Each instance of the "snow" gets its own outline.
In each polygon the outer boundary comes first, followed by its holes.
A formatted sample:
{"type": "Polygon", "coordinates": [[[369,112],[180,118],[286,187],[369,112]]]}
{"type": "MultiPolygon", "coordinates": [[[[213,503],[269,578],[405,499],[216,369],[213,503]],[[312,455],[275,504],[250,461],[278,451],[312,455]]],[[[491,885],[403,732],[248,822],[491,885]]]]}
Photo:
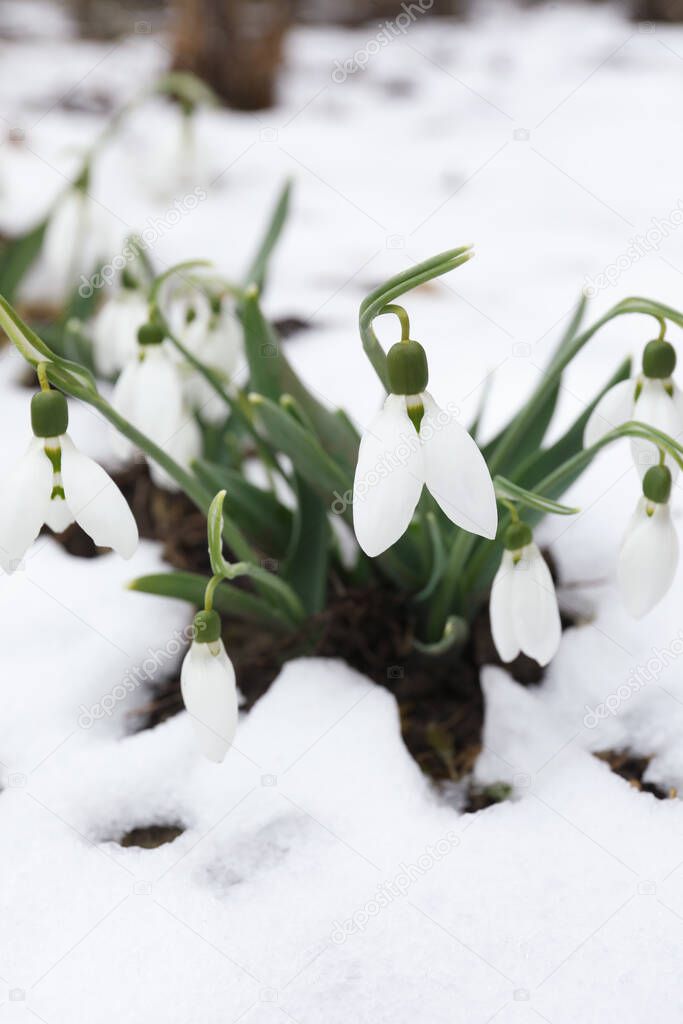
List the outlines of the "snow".
{"type": "MultiPolygon", "coordinates": [[[[289,663],[269,692],[241,719],[234,748],[220,768],[199,759],[185,713],[147,731],[134,731],[152,679],[175,671],[189,608],[125,591],[128,578],[162,568],[158,547],[145,541],[132,561],[74,559],[43,536],[13,578],[0,578],[3,636],[0,732],[0,1020],[87,1021],[241,1021],[484,1022],[678,1022],[683,1006],[679,951],[683,932],[683,808],[635,791],[592,753],[623,746],[651,759],[647,779],[683,789],[682,579],[659,608],[639,624],[627,618],[614,587],[615,554],[639,489],[626,449],[604,454],[567,497],[585,510],[576,519],[548,521],[540,534],[560,562],[563,604],[581,612],[539,688],[524,691],[499,669],[483,670],[487,720],[477,780],[510,783],[514,799],[472,816],[430,786],[403,746],[394,699],[340,663],[313,659],[289,663]],[[149,824],[179,824],[186,830],[174,842],[152,850],[120,847],[122,833],[149,824]]],[[[644,257],[622,259],[615,283],[597,291],[592,317],[626,294],[645,294],[679,305],[683,236],[671,219],[680,199],[679,83],[683,28],[628,24],[614,8],[550,5],[523,11],[496,4],[465,24],[418,22],[341,83],[332,80],[334,64],[366,51],[375,31],[298,30],[292,37],[279,107],[257,115],[213,112],[202,117],[207,199],[160,234],[152,252],[161,267],[191,256],[211,256],[226,274],[240,278],[282,176],[296,176],[293,216],[274,262],[266,302],[271,315],[309,319],[313,327],[287,343],[293,359],[324,400],[349,406],[361,424],[374,413],[380,394],[354,332],[358,301],[380,279],[444,247],[476,241],[477,260],[409,301],[414,334],[428,346],[436,400],[457,403],[468,418],[492,369],[499,368],[486,422],[492,432],[538,377],[580,288],[617,261],[656,218],[671,220],[668,236],[644,257]]],[[[54,200],[103,118],[54,104],[60,92],[84,101],[118,90],[129,97],[168,61],[165,39],[140,35],[115,44],[74,44],[54,11],[55,38],[3,42],[0,89],[5,127],[24,127],[27,143],[2,145],[0,223],[10,230],[29,223],[54,200]]],[[[121,234],[167,215],[171,202],[148,192],[154,156],[167,153],[175,127],[168,115],[147,107],[105,153],[93,189],[121,234]]],[[[628,350],[637,353],[653,326],[633,316],[608,327],[567,374],[554,433],[575,416],[628,350]]],[[[20,362],[8,351],[0,357],[2,472],[28,441],[28,392],[18,386],[20,362]]],[[[70,430],[83,450],[111,464],[107,425],[90,409],[73,407],[70,430]]],[[[31,4],[9,12],[24,23],[31,4]]]]}

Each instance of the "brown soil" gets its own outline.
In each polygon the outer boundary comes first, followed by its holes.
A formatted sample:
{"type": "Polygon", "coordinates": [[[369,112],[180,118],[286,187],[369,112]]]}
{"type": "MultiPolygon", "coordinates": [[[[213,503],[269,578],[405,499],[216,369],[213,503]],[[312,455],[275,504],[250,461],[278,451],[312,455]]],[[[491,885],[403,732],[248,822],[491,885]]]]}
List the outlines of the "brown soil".
{"type": "Polygon", "coordinates": [[[678,796],[677,790],[673,787],[664,789],[653,783],[643,781],[643,777],[652,758],[648,756],[637,756],[628,751],[608,751],[596,753],[597,757],[609,764],[612,770],[623,778],[639,791],[651,794],[658,799],[672,799],[678,796]]]}

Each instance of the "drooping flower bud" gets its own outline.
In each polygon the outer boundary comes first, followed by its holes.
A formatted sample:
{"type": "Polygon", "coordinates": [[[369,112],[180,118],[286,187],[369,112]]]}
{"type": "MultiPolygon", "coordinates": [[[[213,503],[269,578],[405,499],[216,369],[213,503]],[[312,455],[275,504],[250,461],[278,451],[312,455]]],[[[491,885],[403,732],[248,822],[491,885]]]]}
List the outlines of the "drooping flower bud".
{"type": "Polygon", "coordinates": [[[236,730],[238,715],[236,681],[234,669],[221,639],[221,619],[213,609],[198,612],[194,620],[194,638],[181,668],[181,690],[186,709],[191,717],[198,745],[205,757],[217,763],[222,762],[232,742],[236,730]]]}

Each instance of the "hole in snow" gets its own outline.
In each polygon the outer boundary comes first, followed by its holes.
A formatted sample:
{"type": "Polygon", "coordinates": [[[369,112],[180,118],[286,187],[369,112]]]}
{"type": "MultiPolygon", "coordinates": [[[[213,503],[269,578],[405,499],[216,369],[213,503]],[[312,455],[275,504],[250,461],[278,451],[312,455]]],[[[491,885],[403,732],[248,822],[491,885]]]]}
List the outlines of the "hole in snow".
{"type": "Polygon", "coordinates": [[[139,826],[127,832],[116,841],[124,848],[135,847],[145,849],[154,849],[174,841],[185,831],[185,827],[177,824],[168,824],[164,825],[157,825],[139,826]]]}
{"type": "Polygon", "coordinates": [[[661,800],[677,798],[678,793],[675,787],[665,788],[658,784],[643,780],[652,759],[651,756],[638,756],[627,750],[609,750],[598,752],[595,756],[604,761],[610,766],[611,770],[620,776],[636,789],[642,792],[650,794],[661,800]]]}

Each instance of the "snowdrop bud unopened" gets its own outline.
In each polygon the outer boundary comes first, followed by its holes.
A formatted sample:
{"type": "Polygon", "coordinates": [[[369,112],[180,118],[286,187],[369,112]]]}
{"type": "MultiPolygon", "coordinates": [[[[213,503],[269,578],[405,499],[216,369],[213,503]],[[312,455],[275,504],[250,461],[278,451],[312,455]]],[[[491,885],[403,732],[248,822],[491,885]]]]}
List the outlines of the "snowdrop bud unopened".
{"type": "Polygon", "coordinates": [[[497,651],[503,661],[510,662],[522,652],[533,658],[541,665],[546,665],[558,650],[561,637],[561,624],[555,588],[549,569],[532,537],[531,531],[525,523],[512,523],[504,537],[505,551],[492,585],[490,600],[490,615],[492,635],[497,651]]]}
{"type": "Polygon", "coordinates": [[[137,547],[138,533],[134,518],[121,492],[101,466],[77,450],[66,430],[68,423],[68,409],[65,397],[57,391],[44,391],[34,396],[31,407],[31,418],[34,435],[23,457],[4,479],[3,501],[0,505],[0,563],[6,572],[13,572],[44,524],[60,533],[75,520],[98,546],[111,547],[124,558],[130,558],[137,547]]]}
{"type": "Polygon", "coordinates": [[[643,494],[638,503],[623,540],[618,559],[618,583],[627,610],[636,618],[644,617],[665,595],[673,582],[678,562],[679,547],[677,534],[672,521],[669,500],[672,479],[668,467],[661,465],[650,468],[643,480],[643,494]]]}
{"type": "Polygon", "coordinates": [[[204,756],[217,763],[222,762],[233,740],[237,725],[238,713],[236,681],[234,669],[222,643],[220,618],[215,611],[202,611],[195,618],[195,637],[183,662],[181,673],[181,690],[186,709],[191,717],[198,746],[204,756]]]}

